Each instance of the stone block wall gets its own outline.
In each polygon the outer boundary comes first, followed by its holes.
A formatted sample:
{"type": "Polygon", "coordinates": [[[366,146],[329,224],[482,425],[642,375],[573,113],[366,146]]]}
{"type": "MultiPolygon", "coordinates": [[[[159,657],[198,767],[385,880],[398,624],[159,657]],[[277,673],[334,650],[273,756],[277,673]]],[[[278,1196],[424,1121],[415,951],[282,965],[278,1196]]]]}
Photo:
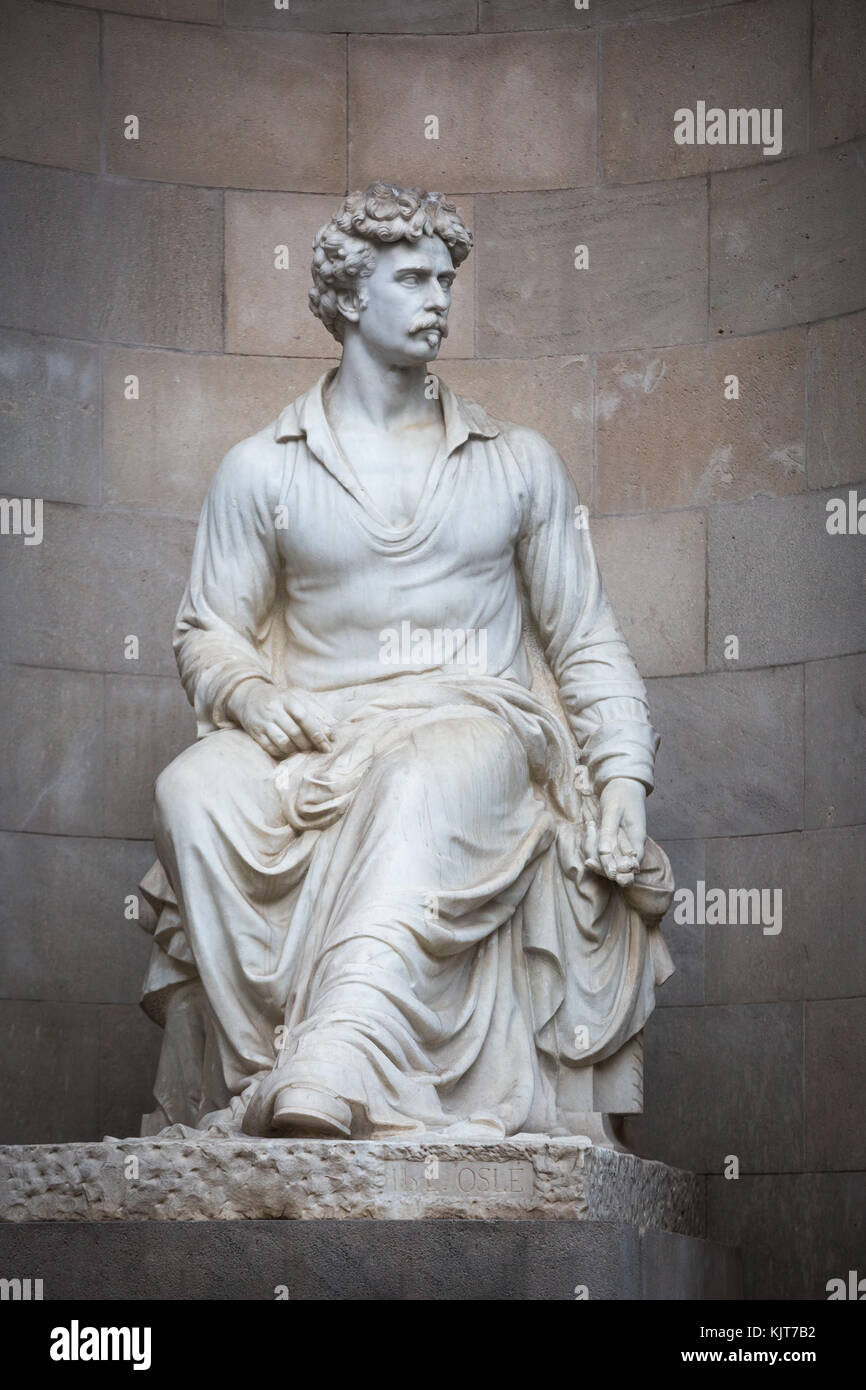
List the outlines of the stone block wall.
{"type": "Polygon", "coordinates": [[[148,1098],[160,1037],[136,1004],[149,946],[124,909],[150,859],[150,799],[154,776],[195,734],[169,646],[202,498],[220,456],[332,365],[334,343],[306,309],[311,237],[342,193],[378,175],[451,193],[475,229],[476,251],[460,273],[441,375],[490,409],[545,431],[566,459],[590,512],[605,579],[645,677],[662,741],[650,831],[668,847],[681,887],[782,890],[783,927],[666,924],[678,968],[646,1033],[646,1113],[627,1127],[636,1151],[707,1174],[712,1238],[744,1242],[747,1294],[823,1298],[826,1281],[864,1263],[866,1192],[866,877],[866,536],[827,533],[828,500],[866,495],[863,374],[866,355],[866,92],[861,75],[866,9],[858,0],[541,0],[263,0],[5,0],[0,21],[6,99],[0,129],[4,215],[0,229],[0,494],[44,500],[42,544],[0,535],[3,717],[2,1141],[81,1140],[134,1133],[148,1098]],[[674,110],[697,105],[783,109],[783,149],[674,143],[674,110]]]}

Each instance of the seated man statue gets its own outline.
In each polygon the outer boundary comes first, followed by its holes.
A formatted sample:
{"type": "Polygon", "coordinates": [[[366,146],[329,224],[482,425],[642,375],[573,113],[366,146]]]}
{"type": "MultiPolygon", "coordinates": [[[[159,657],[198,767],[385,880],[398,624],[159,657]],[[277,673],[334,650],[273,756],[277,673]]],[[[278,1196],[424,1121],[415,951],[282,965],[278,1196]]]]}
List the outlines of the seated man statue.
{"type": "Polygon", "coordinates": [[[427,373],[446,333],[453,281],[473,242],[455,207],[440,195],[378,182],[347,197],[315,239],[310,307],[342,347],[342,361],[263,429],[229,450],[207,494],[174,642],[182,682],[197,715],[199,738],[159,776],[154,802],[158,862],[142,883],[155,944],[143,1003],[167,1029],[147,1133],[178,1124],[215,1133],[314,1137],[499,1139],[519,1133],[586,1134],[601,1117],[585,1079],[624,1053],[640,1073],[639,1035],[672,964],[658,928],[674,889],[667,858],[646,836],[645,809],[658,739],[649,723],[645,690],[602,588],[585,518],[569,475],[555,450],[534,430],[495,419],[427,373]]]}

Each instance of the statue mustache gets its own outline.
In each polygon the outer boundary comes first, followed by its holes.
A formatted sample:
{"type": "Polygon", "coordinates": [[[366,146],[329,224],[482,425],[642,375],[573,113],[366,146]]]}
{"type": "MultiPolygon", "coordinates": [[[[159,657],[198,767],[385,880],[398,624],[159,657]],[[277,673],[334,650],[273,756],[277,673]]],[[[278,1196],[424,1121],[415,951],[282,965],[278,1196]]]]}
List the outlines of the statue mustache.
{"type": "Polygon", "coordinates": [[[427,314],[418,320],[410,329],[410,334],[414,336],[435,329],[440,333],[443,338],[448,337],[448,331],[447,318],[436,315],[427,314]]]}

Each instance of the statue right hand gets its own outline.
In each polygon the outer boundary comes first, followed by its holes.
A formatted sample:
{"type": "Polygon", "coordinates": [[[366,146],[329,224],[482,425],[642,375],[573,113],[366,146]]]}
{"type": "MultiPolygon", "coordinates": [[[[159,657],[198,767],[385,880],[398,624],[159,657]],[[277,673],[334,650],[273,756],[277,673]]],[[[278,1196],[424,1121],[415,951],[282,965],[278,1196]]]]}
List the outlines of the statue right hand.
{"type": "Polygon", "coordinates": [[[312,694],[296,689],[280,689],[265,680],[251,679],[241,683],[228,699],[226,707],[230,717],[272,757],[282,759],[297,751],[330,752],[332,745],[332,733],[329,716],[312,694]]]}

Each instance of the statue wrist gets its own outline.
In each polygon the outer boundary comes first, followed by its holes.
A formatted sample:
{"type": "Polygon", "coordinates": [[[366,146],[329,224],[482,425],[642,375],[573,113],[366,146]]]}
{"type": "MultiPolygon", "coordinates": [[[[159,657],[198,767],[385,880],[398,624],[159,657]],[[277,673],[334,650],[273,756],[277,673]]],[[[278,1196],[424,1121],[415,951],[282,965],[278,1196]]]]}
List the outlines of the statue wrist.
{"type": "Polygon", "coordinates": [[[647,789],[645,784],[640,779],[622,776],[617,776],[607,781],[601,791],[602,796],[610,787],[618,787],[630,792],[634,789],[640,789],[645,800],[647,793],[647,789]]]}
{"type": "Polygon", "coordinates": [[[262,676],[251,676],[244,679],[237,684],[225,701],[225,708],[228,716],[239,723],[240,715],[247,700],[254,686],[268,686],[272,683],[262,676]]]}

